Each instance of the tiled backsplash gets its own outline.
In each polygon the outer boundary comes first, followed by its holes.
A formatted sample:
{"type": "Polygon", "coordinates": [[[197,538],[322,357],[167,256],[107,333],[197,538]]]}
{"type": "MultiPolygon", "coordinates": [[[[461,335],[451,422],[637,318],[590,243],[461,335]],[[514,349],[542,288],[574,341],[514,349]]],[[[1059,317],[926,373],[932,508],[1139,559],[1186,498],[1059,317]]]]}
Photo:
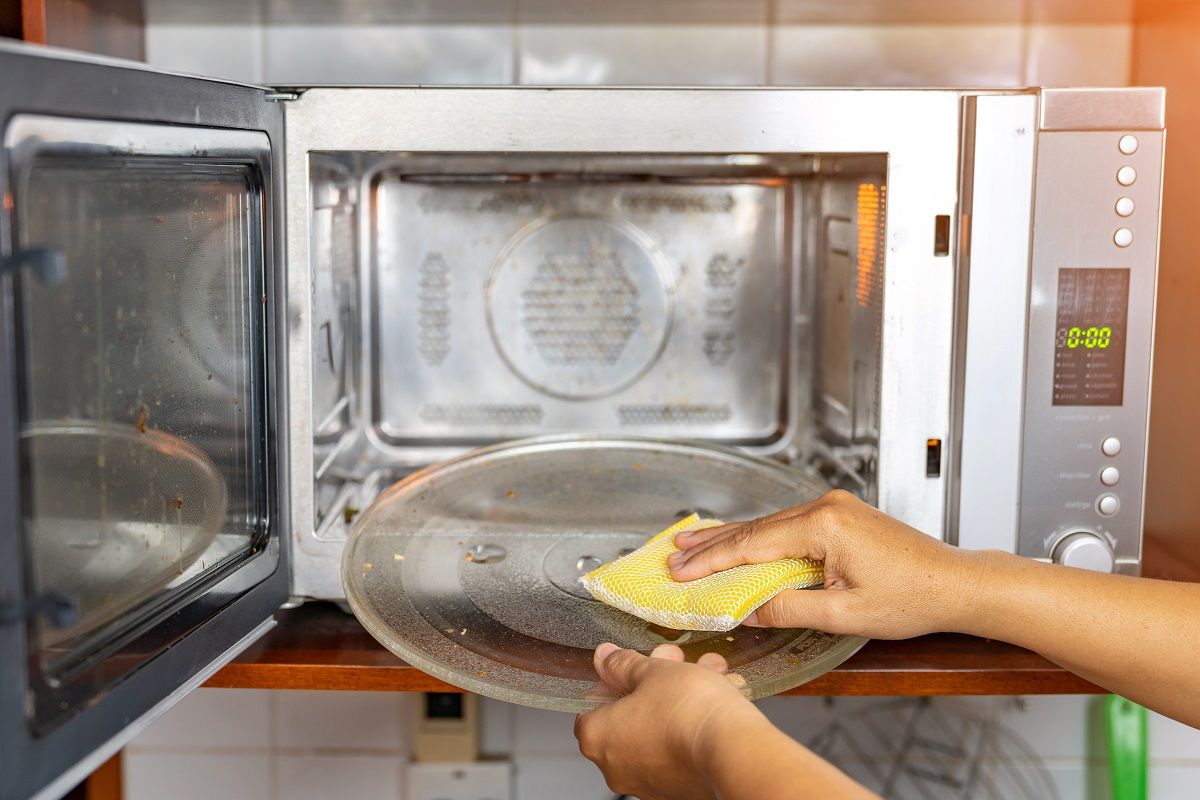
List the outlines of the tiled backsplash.
{"type": "Polygon", "coordinates": [[[638,21],[591,25],[564,23],[454,24],[266,24],[241,21],[215,25],[156,20],[154,3],[147,9],[146,58],[154,66],[269,85],[310,84],[662,85],[939,86],[1123,85],[1129,81],[1131,26],[1121,23],[1080,25],[999,23],[813,24],[755,21],[733,23],[704,19],[686,24],[638,21]]]}
{"type": "MultiPolygon", "coordinates": [[[[410,757],[413,716],[420,696],[407,694],[200,689],[138,737],[125,751],[126,800],[325,800],[344,797],[356,800],[406,800],[404,771],[410,757]]],[[[1088,710],[1102,698],[1052,696],[1021,699],[984,697],[935,699],[941,709],[960,709],[994,719],[1023,740],[1041,759],[1062,800],[1105,800],[1108,777],[1096,715],[1088,710]]],[[[481,705],[481,753],[513,763],[513,800],[613,800],[599,772],[576,752],[571,715],[525,708],[485,699],[481,705]]],[[[1151,796],[1154,800],[1191,797],[1200,783],[1200,731],[1151,714],[1151,796]]],[[[885,702],[889,698],[770,698],[759,705],[779,727],[799,741],[808,741],[831,721],[885,702]]],[[[1000,760],[992,760],[983,768],[1001,769],[1000,760]]]]}

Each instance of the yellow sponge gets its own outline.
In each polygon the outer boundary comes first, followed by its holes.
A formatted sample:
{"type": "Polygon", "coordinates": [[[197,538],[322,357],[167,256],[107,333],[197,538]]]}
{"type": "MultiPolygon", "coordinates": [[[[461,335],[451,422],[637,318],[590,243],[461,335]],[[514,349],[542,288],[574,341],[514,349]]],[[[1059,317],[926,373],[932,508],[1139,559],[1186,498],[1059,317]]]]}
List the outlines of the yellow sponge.
{"type": "Polygon", "coordinates": [[[809,559],[789,558],[766,563],[741,565],[693,581],[677,582],[670,576],[666,557],[678,550],[673,539],[679,532],[721,525],[719,521],[701,519],[694,514],[654,536],[637,550],[587,573],[580,580],[596,599],[647,621],[667,628],[685,630],[728,631],[740,624],[749,614],[783,590],[812,586],[823,582],[822,563],[809,559]]]}

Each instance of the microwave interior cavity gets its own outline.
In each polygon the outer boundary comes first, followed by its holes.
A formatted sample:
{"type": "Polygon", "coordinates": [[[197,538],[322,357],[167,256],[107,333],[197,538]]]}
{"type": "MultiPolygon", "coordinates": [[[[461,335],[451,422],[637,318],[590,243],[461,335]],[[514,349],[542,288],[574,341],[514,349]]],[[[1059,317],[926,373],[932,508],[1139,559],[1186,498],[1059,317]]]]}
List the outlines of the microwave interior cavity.
{"type": "Polygon", "coordinates": [[[879,360],[881,336],[887,160],[885,155],[548,155],[364,153],[311,153],[312,399],[317,539],[342,541],[355,512],[392,478],[472,447],[525,436],[578,432],[628,434],[716,442],[785,461],[815,464],[831,482],[872,498],[879,441],[879,360]]]}

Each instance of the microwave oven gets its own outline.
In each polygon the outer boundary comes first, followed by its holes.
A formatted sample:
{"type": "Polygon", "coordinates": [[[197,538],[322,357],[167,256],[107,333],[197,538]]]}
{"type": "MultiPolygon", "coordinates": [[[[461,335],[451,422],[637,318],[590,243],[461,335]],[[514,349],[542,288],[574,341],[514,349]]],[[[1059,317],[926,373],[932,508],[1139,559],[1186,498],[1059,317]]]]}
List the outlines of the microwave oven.
{"type": "Polygon", "coordinates": [[[1139,570],[1164,133],[1164,93],[1158,89],[925,90],[578,88],[264,88],[158,72],[140,65],[21,46],[1,46],[0,415],[0,710],[0,798],[59,793],[268,629],[279,606],[307,598],[343,600],[338,561],[355,516],[398,477],[477,447],[529,436],[578,432],[698,440],[814,470],[918,528],[957,545],[1136,575],[1139,570]]]}

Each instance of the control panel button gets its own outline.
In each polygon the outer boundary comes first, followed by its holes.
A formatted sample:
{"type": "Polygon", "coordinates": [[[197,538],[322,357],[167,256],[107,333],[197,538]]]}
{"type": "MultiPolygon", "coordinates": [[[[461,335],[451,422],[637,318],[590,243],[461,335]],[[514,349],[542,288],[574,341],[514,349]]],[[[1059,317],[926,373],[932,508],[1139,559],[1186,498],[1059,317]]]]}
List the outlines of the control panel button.
{"type": "Polygon", "coordinates": [[[1101,483],[1107,486],[1114,486],[1120,481],[1120,474],[1118,468],[1109,466],[1102,469],[1100,473],[1100,479],[1101,483]]]}
{"type": "Polygon", "coordinates": [[[1121,441],[1115,437],[1106,437],[1101,444],[1101,450],[1104,455],[1110,457],[1114,457],[1120,453],[1122,448],[1121,441]]]}
{"type": "Polygon", "coordinates": [[[1118,215],[1122,217],[1128,217],[1133,214],[1135,207],[1134,201],[1128,197],[1123,197],[1118,199],[1115,205],[1115,210],[1118,215]]]}
{"type": "Polygon", "coordinates": [[[1120,503],[1117,496],[1111,494],[1101,495],[1097,502],[1097,510],[1102,516],[1110,517],[1116,514],[1120,509],[1120,503]]]}
{"type": "Polygon", "coordinates": [[[1117,177],[1118,183],[1123,186],[1129,186],[1135,183],[1137,176],[1136,170],[1131,166],[1123,166],[1118,170],[1117,177]]]}
{"type": "Polygon", "coordinates": [[[1116,230],[1113,237],[1114,243],[1119,247],[1124,248],[1129,246],[1133,240],[1133,232],[1128,228],[1123,227],[1116,230]]]}
{"type": "Polygon", "coordinates": [[[1127,134],[1120,138],[1118,145],[1120,152],[1126,155],[1130,155],[1136,152],[1138,148],[1138,139],[1133,135],[1127,134]]]}
{"type": "Polygon", "coordinates": [[[1057,564],[1107,573],[1111,573],[1115,565],[1114,554],[1106,541],[1099,536],[1089,531],[1078,531],[1070,534],[1058,541],[1051,554],[1052,560],[1057,564]]]}

